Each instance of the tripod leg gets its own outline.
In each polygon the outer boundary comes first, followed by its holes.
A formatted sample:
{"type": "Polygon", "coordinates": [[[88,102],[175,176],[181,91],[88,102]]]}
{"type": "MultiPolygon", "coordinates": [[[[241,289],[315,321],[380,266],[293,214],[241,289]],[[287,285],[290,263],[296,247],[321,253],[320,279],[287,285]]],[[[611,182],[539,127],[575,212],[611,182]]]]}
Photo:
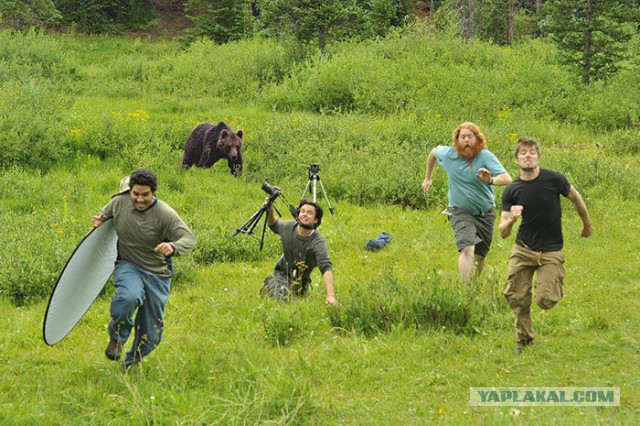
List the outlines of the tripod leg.
{"type": "Polygon", "coordinates": [[[317,201],[317,183],[318,179],[314,178],[313,181],[312,201],[315,202],[317,201]]]}
{"type": "Polygon", "coordinates": [[[265,235],[267,223],[267,217],[265,216],[263,225],[262,234],[259,247],[260,251],[262,251],[264,245],[265,235]]]}
{"type": "Polygon", "coordinates": [[[342,236],[342,232],[338,224],[337,220],[335,216],[335,212],[329,200],[325,189],[324,186],[321,181],[319,181],[323,194],[330,212],[334,220],[336,227],[342,236]]]}
{"type": "Polygon", "coordinates": [[[252,234],[255,228],[263,215],[266,211],[266,208],[263,206],[257,211],[244,223],[237,229],[233,235],[234,236],[241,232],[249,234],[252,234]]]}
{"type": "Polygon", "coordinates": [[[301,197],[301,199],[304,199],[305,198],[305,194],[306,194],[309,188],[310,182],[310,180],[309,180],[306,185],[301,197]]]}

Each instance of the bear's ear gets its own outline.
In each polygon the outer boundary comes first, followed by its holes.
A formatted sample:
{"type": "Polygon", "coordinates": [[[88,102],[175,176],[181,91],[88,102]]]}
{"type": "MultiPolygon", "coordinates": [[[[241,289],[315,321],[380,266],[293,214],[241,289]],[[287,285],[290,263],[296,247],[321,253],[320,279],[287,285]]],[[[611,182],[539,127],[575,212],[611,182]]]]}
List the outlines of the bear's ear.
{"type": "Polygon", "coordinates": [[[224,139],[228,138],[228,134],[227,130],[222,130],[220,134],[219,139],[224,139]]]}
{"type": "Polygon", "coordinates": [[[242,130],[238,130],[236,134],[237,134],[238,137],[242,139],[243,137],[243,132],[242,130]]]}

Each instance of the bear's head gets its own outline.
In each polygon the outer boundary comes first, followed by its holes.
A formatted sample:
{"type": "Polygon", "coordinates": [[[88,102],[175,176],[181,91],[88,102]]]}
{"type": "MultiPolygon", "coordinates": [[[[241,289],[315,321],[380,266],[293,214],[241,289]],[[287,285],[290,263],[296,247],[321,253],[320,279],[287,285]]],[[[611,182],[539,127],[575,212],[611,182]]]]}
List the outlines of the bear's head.
{"type": "Polygon", "coordinates": [[[221,130],[217,143],[217,147],[220,151],[224,153],[227,158],[232,161],[235,161],[240,155],[243,142],[243,131],[239,129],[237,133],[230,130],[221,130]]]}

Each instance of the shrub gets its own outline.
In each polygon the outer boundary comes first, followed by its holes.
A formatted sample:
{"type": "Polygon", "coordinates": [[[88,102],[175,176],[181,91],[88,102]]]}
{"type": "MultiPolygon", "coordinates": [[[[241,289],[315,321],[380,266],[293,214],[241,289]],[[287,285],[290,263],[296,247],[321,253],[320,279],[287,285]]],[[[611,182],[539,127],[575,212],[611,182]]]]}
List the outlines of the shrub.
{"type": "Polygon", "coordinates": [[[0,91],[0,114],[3,118],[0,122],[0,168],[5,168],[11,165],[19,165],[29,168],[46,170],[73,156],[73,146],[72,139],[65,128],[64,123],[64,111],[68,110],[71,104],[70,98],[54,89],[46,80],[33,80],[26,83],[17,83],[13,85],[5,85],[0,91]]]}
{"type": "Polygon", "coordinates": [[[292,52],[274,41],[257,39],[239,41],[223,45],[217,45],[209,40],[200,39],[189,46],[187,50],[174,56],[167,56],[149,64],[147,79],[152,89],[162,93],[189,98],[197,98],[222,99],[226,102],[234,102],[255,99],[263,86],[269,83],[280,83],[297,61],[292,52]]]}
{"type": "Polygon", "coordinates": [[[407,328],[426,328],[449,331],[460,334],[473,334],[479,331],[485,316],[491,315],[493,309],[487,309],[488,302],[486,298],[474,299],[476,287],[467,285],[458,285],[444,282],[434,273],[435,278],[408,281],[389,275],[351,286],[348,297],[343,299],[341,308],[329,310],[329,319],[333,327],[362,334],[368,337],[381,333],[389,332],[398,327],[407,328]]]}
{"type": "Polygon", "coordinates": [[[18,306],[36,302],[48,296],[52,290],[57,277],[73,247],[87,230],[87,226],[78,226],[70,216],[69,206],[73,201],[62,195],[58,185],[52,185],[40,176],[30,176],[21,170],[15,168],[3,174],[3,187],[0,198],[14,201],[12,205],[5,204],[6,208],[0,209],[0,220],[3,224],[0,233],[0,238],[4,246],[4,254],[0,258],[0,267],[3,273],[0,283],[0,295],[18,306]],[[31,193],[38,193],[37,197],[24,197],[31,193]]]}
{"type": "Polygon", "coordinates": [[[67,56],[64,52],[64,42],[59,38],[47,35],[32,29],[25,33],[20,33],[8,31],[0,31],[0,82],[18,81],[23,83],[35,78],[49,78],[64,79],[75,72],[75,68],[69,64],[67,56]]]}

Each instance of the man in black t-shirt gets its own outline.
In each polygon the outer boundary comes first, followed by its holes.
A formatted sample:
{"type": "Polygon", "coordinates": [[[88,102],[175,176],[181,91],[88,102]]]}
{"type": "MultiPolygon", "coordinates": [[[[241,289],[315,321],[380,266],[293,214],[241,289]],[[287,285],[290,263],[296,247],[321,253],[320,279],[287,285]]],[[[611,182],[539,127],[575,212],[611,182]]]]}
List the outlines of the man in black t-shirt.
{"type": "Polygon", "coordinates": [[[517,342],[515,353],[519,354],[526,347],[533,343],[534,335],[530,310],[532,299],[533,274],[537,271],[536,284],[536,302],[541,309],[550,309],[556,305],[563,296],[564,262],[560,194],[573,202],[583,223],[581,237],[589,237],[593,232],[587,208],[580,194],[561,173],[539,168],[540,148],[538,142],[530,138],[522,138],[516,143],[515,154],[516,162],[520,170],[520,176],[507,186],[503,194],[499,231],[502,238],[508,237],[511,233],[513,225],[522,217],[522,222],[518,230],[514,247],[511,251],[507,281],[503,292],[515,315],[515,323],[517,342]]]}

